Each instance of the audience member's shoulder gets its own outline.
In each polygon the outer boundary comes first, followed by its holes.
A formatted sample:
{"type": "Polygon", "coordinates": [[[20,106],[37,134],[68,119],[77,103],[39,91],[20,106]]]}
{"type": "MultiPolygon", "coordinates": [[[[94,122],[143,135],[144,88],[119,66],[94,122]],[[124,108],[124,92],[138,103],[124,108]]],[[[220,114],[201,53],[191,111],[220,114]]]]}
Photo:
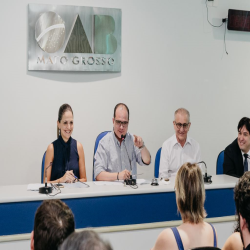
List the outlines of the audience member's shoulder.
{"type": "Polygon", "coordinates": [[[238,232],[233,233],[229,238],[228,238],[223,247],[222,250],[243,250],[243,246],[242,241],[240,235],[240,233],[238,232]]]}
{"type": "Polygon", "coordinates": [[[158,237],[154,247],[152,250],[161,250],[176,249],[177,246],[174,235],[171,229],[170,228],[166,228],[168,229],[163,230],[158,237]]]}

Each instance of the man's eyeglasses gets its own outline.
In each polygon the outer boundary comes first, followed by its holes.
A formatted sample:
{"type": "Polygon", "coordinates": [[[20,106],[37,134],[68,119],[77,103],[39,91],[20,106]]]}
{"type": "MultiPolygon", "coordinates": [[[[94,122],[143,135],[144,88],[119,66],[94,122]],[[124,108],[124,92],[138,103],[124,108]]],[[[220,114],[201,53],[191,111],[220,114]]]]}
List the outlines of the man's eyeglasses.
{"type": "Polygon", "coordinates": [[[187,130],[189,126],[190,123],[182,123],[184,124],[180,123],[177,123],[175,122],[176,127],[179,129],[181,129],[182,126],[184,130],[187,130]]]}
{"type": "Polygon", "coordinates": [[[123,121],[115,120],[115,123],[120,127],[122,125],[124,127],[128,126],[128,121],[123,121]]]}

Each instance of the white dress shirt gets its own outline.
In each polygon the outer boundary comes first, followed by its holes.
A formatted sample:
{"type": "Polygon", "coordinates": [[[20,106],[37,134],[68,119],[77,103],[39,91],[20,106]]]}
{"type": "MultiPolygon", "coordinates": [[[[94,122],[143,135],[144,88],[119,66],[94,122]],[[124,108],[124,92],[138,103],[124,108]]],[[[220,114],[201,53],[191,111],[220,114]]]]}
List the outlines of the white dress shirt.
{"type": "Polygon", "coordinates": [[[162,147],[161,154],[159,173],[159,177],[168,177],[176,174],[178,170],[185,162],[196,163],[200,161],[201,161],[201,157],[200,148],[199,144],[193,139],[187,136],[186,142],[182,148],[181,144],[177,141],[176,134],[173,135],[173,136],[168,139],[164,142],[162,147]]]}
{"type": "MultiPolygon", "coordinates": [[[[245,158],[244,155],[245,153],[242,151],[241,151],[243,159],[243,167],[244,165],[245,158]]],[[[248,166],[248,170],[249,172],[250,163],[250,159],[248,158],[247,157],[248,166]]],[[[250,155],[250,151],[246,154],[248,154],[249,157],[250,155]]]]}

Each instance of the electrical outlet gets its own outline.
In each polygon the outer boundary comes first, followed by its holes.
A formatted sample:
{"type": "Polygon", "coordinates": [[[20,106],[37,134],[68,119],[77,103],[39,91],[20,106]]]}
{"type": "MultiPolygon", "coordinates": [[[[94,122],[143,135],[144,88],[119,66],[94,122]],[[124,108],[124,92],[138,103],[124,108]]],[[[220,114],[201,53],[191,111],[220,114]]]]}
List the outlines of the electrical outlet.
{"type": "Polygon", "coordinates": [[[218,1],[220,0],[214,0],[210,1],[208,0],[207,2],[207,6],[210,7],[217,7],[218,5],[218,1]]]}
{"type": "Polygon", "coordinates": [[[218,1],[220,0],[215,0],[211,3],[213,3],[213,7],[217,7],[218,5],[218,1]]]}

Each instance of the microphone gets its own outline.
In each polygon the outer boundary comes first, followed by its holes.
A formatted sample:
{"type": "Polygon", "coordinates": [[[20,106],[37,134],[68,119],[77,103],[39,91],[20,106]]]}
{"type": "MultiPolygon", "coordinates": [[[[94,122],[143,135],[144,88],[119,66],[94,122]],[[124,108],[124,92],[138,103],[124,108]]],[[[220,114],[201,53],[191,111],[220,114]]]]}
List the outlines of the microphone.
{"type": "Polygon", "coordinates": [[[43,194],[47,194],[52,193],[52,187],[48,187],[47,184],[47,169],[52,166],[52,162],[51,161],[48,167],[46,167],[45,172],[45,185],[44,187],[40,187],[39,189],[39,193],[43,194]]]}
{"type": "Polygon", "coordinates": [[[127,136],[122,134],[121,137],[122,141],[125,140],[126,137],[127,136]]]}
{"type": "Polygon", "coordinates": [[[125,142],[126,135],[123,135],[122,133],[121,138],[123,142],[124,140],[124,144],[126,151],[130,164],[130,169],[132,172],[131,160],[129,156],[125,142]]]}
{"type": "Polygon", "coordinates": [[[207,167],[205,162],[203,161],[196,163],[198,164],[203,163],[205,166],[205,175],[203,176],[204,180],[204,184],[205,183],[211,184],[212,182],[211,177],[212,179],[212,176],[207,174],[207,167]]]}
{"type": "MultiPolygon", "coordinates": [[[[129,179],[125,179],[124,181],[126,185],[130,185],[131,186],[136,185],[136,179],[133,179],[132,177],[132,173],[131,174],[129,179]]],[[[124,140],[124,144],[126,151],[130,164],[130,171],[132,172],[132,170],[131,160],[129,156],[127,148],[125,142],[126,135],[123,135],[122,133],[121,138],[123,142],[124,140]]]]}

